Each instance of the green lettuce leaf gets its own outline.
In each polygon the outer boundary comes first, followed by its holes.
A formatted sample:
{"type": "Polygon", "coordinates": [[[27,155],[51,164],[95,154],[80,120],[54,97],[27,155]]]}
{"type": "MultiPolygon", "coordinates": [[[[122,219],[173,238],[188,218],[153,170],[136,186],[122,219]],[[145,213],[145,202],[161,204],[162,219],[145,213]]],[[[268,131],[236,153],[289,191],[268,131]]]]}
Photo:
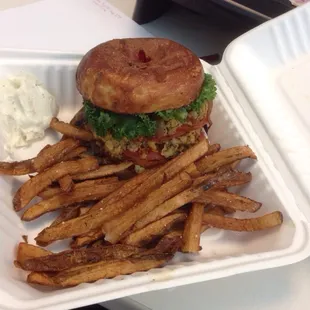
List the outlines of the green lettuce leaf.
{"type": "Polygon", "coordinates": [[[200,112],[203,105],[206,101],[210,101],[214,99],[216,95],[216,86],[215,82],[210,74],[205,74],[204,81],[199,95],[192,103],[187,106],[176,109],[172,109],[148,114],[135,114],[131,115],[127,114],[119,114],[95,107],[90,101],[84,99],[84,109],[86,121],[88,122],[98,136],[103,136],[110,132],[115,139],[119,140],[123,138],[132,139],[139,137],[150,137],[155,135],[157,127],[156,117],[157,119],[159,117],[166,121],[173,119],[181,122],[185,122],[190,111],[200,112]]]}

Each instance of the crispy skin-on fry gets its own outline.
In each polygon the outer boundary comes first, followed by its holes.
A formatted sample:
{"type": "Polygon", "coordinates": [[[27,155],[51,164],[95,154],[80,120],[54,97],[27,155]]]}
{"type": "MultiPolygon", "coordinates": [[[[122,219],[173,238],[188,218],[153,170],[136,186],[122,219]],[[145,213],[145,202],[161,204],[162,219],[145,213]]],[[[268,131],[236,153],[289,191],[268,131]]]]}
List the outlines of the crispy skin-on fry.
{"type": "Polygon", "coordinates": [[[283,221],[283,217],[281,212],[278,211],[267,214],[260,217],[247,219],[225,218],[221,216],[204,213],[203,218],[203,223],[213,227],[227,230],[238,231],[255,231],[267,229],[275,227],[281,225],[283,221]]]}
{"type": "MultiPolygon", "coordinates": [[[[167,237],[169,241],[170,238],[180,238],[181,242],[180,246],[179,246],[178,250],[181,250],[181,247],[183,243],[183,235],[184,231],[178,228],[175,230],[173,230],[162,238],[163,240],[166,236],[167,237]]],[[[230,212],[227,212],[220,207],[218,206],[214,206],[205,211],[205,213],[207,213],[222,216],[229,213],[230,212]]],[[[201,227],[200,234],[201,234],[211,227],[205,224],[202,224],[201,227]]],[[[166,251],[162,251],[160,250],[161,253],[166,251]]],[[[157,248],[158,244],[155,248],[157,248]]],[[[173,242],[173,241],[174,240],[170,241],[173,242]]]]}
{"type": "Polygon", "coordinates": [[[15,266],[21,269],[23,265],[26,260],[37,257],[41,257],[53,254],[49,251],[41,248],[27,243],[22,242],[18,244],[17,255],[16,261],[14,261],[15,266]]]}
{"type": "MultiPolygon", "coordinates": [[[[127,182],[117,190],[93,206],[87,214],[78,218],[66,222],[60,226],[59,225],[52,228],[45,228],[36,238],[37,244],[45,245],[56,240],[61,240],[70,237],[85,234],[95,229],[100,229],[103,222],[108,220],[127,209],[140,199],[142,199],[146,196],[147,192],[157,187],[160,179],[151,180],[145,187],[139,186],[146,183],[154,173],[155,169],[151,169],[142,173],[142,174],[136,176],[127,182]]],[[[96,240],[92,238],[89,242],[96,240]]]]}
{"type": "Polygon", "coordinates": [[[31,272],[28,276],[27,278],[27,282],[32,284],[36,284],[46,286],[51,286],[51,287],[55,286],[55,285],[51,277],[44,273],[35,272],[31,272]]]}
{"type": "Polygon", "coordinates": [[[25,260],[22,265],[22,269],[30,271],[47,272],[57,272],[74,267],[79,265],[95,263],[104,260],[119,259],[123,259],[136,254],[142,253],[145,249],[135,247],[127,245],[120,244],[102,247],[94,248],[86,248],[74,250],[69,250],[58,253],[47,255],[43,257],[31,258],[25,260]]]}
{"type": "Polygon", "coordinates": [[[221,167],[232,163],[238,160],[246,158],[250,158],[254,159],[258,158],[248,146],[238,146],[234,147],[220,151],[209,156],[207,156],[196,162],[196,166],[201,173],[209,173],[221,167]]]}
{"type": "Polygon", "coordinates": [[[175,213],[177,214],[172,214],[165,217],[148,225],[141,229],[133,232],[120,242],[125,244],[135,246],[142,247],[150,243],[153,239],[161,236],[168,232],[175,224],[180,222],[184,222],[187,216],[185,213],[175,213]]]}
{"type": "Polygon", "coordinates": [[[183,171],[189,174],[192,178],[196,178],[200,176],[201,176],[201,174],[198,170],[195,164],[196,163],[193,163],[191,164],[183,171]]]}
{"type": "Polygon", "coordinates": [[[63,209],[58,217],[51,223],[50,227],[55,226],[61,223],[71,219],[75,218],[79,216],[80,208],[79,204],[74,206],[68,207],[63,209]]]}
{"type": "Polygon", "coordinates": [[[105,233],[105,239],[113,244],[120,240],[124,236],[125,232],[129,230],[140,218],[144,216],[156,207],[165,201],[176,195],[185,189],[191,186],[192,182],[191,178],[188,174],[184,172],[179,174],[156,190],[155,190],[148,195],[145,200],[142,201],[118,216],[111,220],[103,224],[103,230],[105,233]]]}
{"type": "Polygon", "coordinates": [[[87,245],[96,240],[104,236],[104,233],[101,228],[97,229],[96,229],[89,232],[85,235],[79,236],[74,239],[70,244],[71,248],[78,248],[87,245]]]}
{"type": "Polygon", "coordinates": [[[103,239],[100,239],[94,242],[89,246],[92,248],[96,248],[106,246],[111,245],[111,244],[107,242],[103,239]]]}
{"type": "Polygon", "coordinates": [[[34,160],[33,164],[36,171],[41,172],[57,163],[61,162],[66,155],[67,155],[80,145],[78,140],[70,139],[66,139],[48,147],[41,150],[37,157],[34,160]]]}
{"type": "Polygon", "coordinates": [[[248,198],[232,193],[222,191],[210,190],[212,191],[207,191],[203,193],[199,197],[194,200],[201,203],[209,204],[209,203],[217,205],[224,207],[228,207],[239,211],[256,212],[260,208],[262,204],[248,198]]]}
{"type": "Polygon", "coordinates": [[[168,233],[162,237],[154,248],[148,250],[143,254],[162,253],[175,253],[180,250],[180,249],[182,245],[182,230],[175,230],[177,231],[172,231],[168,233]]]}
{"type": "Polygon", "coordinates": [[[228,180],[222,182],[214,186],[216,187],[213,188],[224,189],[230,187],[243,185],[249,183],[252,179],[252,175],[250,172],[246,173],[233,170],[232,170],[231,169],[226,171],[231,171],[233,174],[234,172],[234,177],[228,180]]]}
{"type": "Polygon", "coordinates": [[[72,189],[74,185],[73,181],[70,175],[65,175],[65,176],[61,178],[58,180],[60,188],[63,192],[70,192],[72,189]]]}
{"type": "Polygon", "coordinates": [[[185,168],[206,154],[208,150],[208,143],[207,139],[203,139],[203,140],[189,149],[179,156],[169,162],[164,166],[166,166],[165,171],[165,176],[167,180],[171,179],[177,174],[185,168]]]}
{"type": "MultiPolygon", "coordinates": [[[[74,184],[74,188],[75,190],[83,188],[89,187],[106,184],[110,184],[113,183],[118,182],[118,178],[116,177],[108,177],[110,178],[105,178],[93,180],[89,180],[82,182],[74,184]]],[[[49,187],[37,195],[43,199],[48,199],[63,192],[60,187],[49,187]]]]}
{"type": "Polygon", "coordinates": [[[151,211],[135,223],[133,229],[140,229],[151,223],[160,219],[182,206],[191,202],[195,198],[202,194],[204,190],[201,188],[190,188],[181,192],[177,195],[166,201],[151,211]]]}
{"type": "Polygon", "coordinates": [[[220,151],[221,147],[220,144],[213,144],[209,146],[208,151],[206,154],[206,156],[209,156],[220,151]]]}
{"type": "Polygon", "coordinates": [[[100,279],[109,278],[113,278],[119,275],[131,274],[140,271],[144,271],[161,266],[171,258],[172,254],[156,254],[135,258],[136,257],[128,258],[123,260],[103,261],[97,263],[80,266],[60,272],[55,276],[49,276],[45,274],[39,274],[35,272],[31,273],[28,277],[27,282],[32,283],[57,287],[71,287],[83,283],[94,282],[100,279]]]}
{"type": "MultiPolygon", "coordinates": [[[[116,204],[109,204],[109,207],[104,208],[100,206],[95,212],[88,212],[85,216],[71,220],[65,223],[65,227],[49,227],[40,232],[36,239],[38,244],[44,244],[74,236],[81,235],[98,228],[106,221],[129,208],[139,201],[141,201],[152,191],[162,185],[163,182],[183,170],[202,156],[201,154],[207,152],[208,143],[203,141],[194,147],[186,151],[157,169],[151,169],[152,173],[146,171],[147,178],[143,182],[136,186],[122,199],[116,204]],[[168,174],[166,172],[170,165],[175,165],[175,169],[169,169],[168,174]]],[[[124,186],[120,188],[120,191],[125,187],[124,186]]],[[[135,184],[133,180],[131,184],[135,184]]],[[[92,208],[97,208],[96,205],[92,208]]]]}
{"type": "Polygon", "coordinates": [[[81,216],[87,213],[90,209],[90,207],[80,207],[79,210],[79,216],[81,216]]]}
{"type": "Polygon", "coordinates": [[[140,229],[145,226],[163,217],[184,205],[191,202],[196,198],[200,196],[203,192],[203,191],[211,188],[220,182],[224,182],[230,178],[234,176],[234,172],[226,172],[221,175],[219,174],[206,175],[195,180],[194,184],[191,188],[187,189],[161,204],[159,205],[143,217],[136,221],[135,226],[134,224],[133,229],[140,229]]]}
{"type": "MultiPolygon", "coordinates": [[[[105,214],[103,219],[102,217],[102,221],[107,220],[117,215],[127,209],[127,206],[131,205],[139,198],[137,194],[130,199],[123,200],[124,197],[131,192],[146,180],[154,173],[155,169],[150,169],[136,176],[127,182],[119,189],[109,195],[93,206],[89,211],[90,212],[97,211],[101,209],[105,214]]],[[[103,230],[99,227],[98,229],[92,230],[87,233],[77,237],[75,239],[71,244],[71,247],[74,248],[80,247],[88,244],[104,236],[103,230]]],[[[84,225],[80,224],[82,226],[86,226],[84,225]]]]}
{"type": "Polygon", "coordinates": [[[76,148],[66,155],[64,156],[63,161],[66,161],[77,158],[79,156],[87,151],[87,148],[83,146],[80,146],[76,148]]]}
{"type": "Polygon", "coordinates": [[[151,175],[155,172],[155,169],[150,169],[134,177],[126,182],[123,186],[107,197],[103,199],[91,208],[90,212],[98,211],[103,208],[105,212],[110,213],[114,216],[123,211],[129,206],[134,204],[139,198],[143,198],[145,194],[141,189],[137,188],[152,176],[151,175]],[[128,195],[134,191],[135,191],[132,195],[128,195]],[[122,199],[126,196],[126,200],[122,199]]]}
{"type": "Polygon", "coordinates": [[[84,121],[84,107],[82,107],[74,116],[70,121],[69,124],[74,126],[78,126],[80,122],[84,121]]]}
{"type": "MultiPolygon", "coordinates": [[[[216,215],[224,217],[225,214],[229,214],[231,212],[226,212],[223,208],[218,206],[215,206],[210,208],[204,213],[216,215]]],[[[201,234],[207,230],[207,229],[211,228],[210,226],[202,223],[201,230],[201,234]]]]}
{"type": "MultiPolygon", "coordinates": [[[[84,118],[84,107],[82,107],[74,116],[69,123],[69,124],[77,127],[81,127],[83,126],[84,118]]],[[[63,135],[61,139],[62,140],[66,139],[67,138],[66,135],[63,135]]]]}
{"type": "Polygon", "coordinates": [[[94,138],[92,133],[84,129],[82,129],[73,125],[60,121],[57,118],[53,117],[50,123],[50,127],[56,131],[63,134],[67,137],[70,137],[86,141],[90,141],[94,139],[94,138]]]}
{"type": "Polygon", "coordinates": [[[0,162],[0,174],[9,175],[24,175],[36,172],[36,170],[33,165],[34,159],[27,159],[29,160],[10,162],[0,162]]]}
{"type": "Polygon", "coordinates": [[[125,162],[120,164],[112,165],[108,165],[102,166],[95,170],[90,172],[73,175],[72,178],[75,180],[83,180],[100,178],[115,174],[115,173],[120,172],[128,168],[133,165],[131,162],[125,162]]]}
{"type": "Polygon", "coordinates": [[[36,219],[44,214],[78,202],[87,201],[97,200],[108,195],[110,193],[121,186],[123,183],[123,181],[119,181],[118,183],[106,184],[100,185],[93,187],[88,187],[75,190],[69,193],[63,193],[58,195],[42,201],[32,206],[26,210],[21,219],[25,221],[30,221],[36,219]]]}
{"type": "Polygon", "coordinates": [[[13,199],[13,205],[16,212],[24,208],[32,199],[55,181],[68,174],[74,174],[88,171],[98,168],[98,161],[94,158],[87,158],[74,161],[62,162],[54,165],[54,166],[35,176],[23,184],[16,193],[13,199]]]}
{"type": "Polygon", "coordinates": [[[204,211],[204,209],[205,205],[200,203],[193,203],[188,217],[185,223],[185,225],[183,235],[183,239],[182,252],[186,252],[191,253],[199,252],[201,248],[200,245],[200,235],[202,224],[202,218],[204,211]]]}
{"type": "Polygon", "coordinates": [[[241,161],[242,160],[238,160],[234,162],[230,165],[231,169],[237,169],[237,167],[241,161]]]}

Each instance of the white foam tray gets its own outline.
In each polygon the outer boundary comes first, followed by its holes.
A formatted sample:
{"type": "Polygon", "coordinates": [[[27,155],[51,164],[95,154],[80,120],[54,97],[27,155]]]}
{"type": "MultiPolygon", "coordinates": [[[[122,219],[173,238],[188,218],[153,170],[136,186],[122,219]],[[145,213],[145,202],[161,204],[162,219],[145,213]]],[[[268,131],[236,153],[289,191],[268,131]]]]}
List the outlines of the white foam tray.
{"type": "MultiPolygon", "coordinates": [[[[310,228],[305,215],[299,209],[305,210],[308,197],[304,181],[297,170],[302,162],[296,163],[295,167],[288,169],[289,160],[281,143],[283,137],[275,136],[274,120],[278,101],[273,101],[272,114],[266,118],[265,111],[261,106],[267,100],[276,100],[273,95],[278,93],[279,80],[295,60],[288,58],[279,63],[275,62],[292,41],[286,42],[291,36],[282,36],[277,39],[279,43],[276,47],[268,46],[271,50],[265,58],[266,48],[248,51],[260,36],[260,45],[265,47],[264,41],[275,28],[287,27],[291,34],[296,32],[303,23],[310,23],[310,6],[305,6],[277,20],[266,24],[234,42],[229,48],[222,64],[216,68],[203,63],[206,72],[210,72],[216,79],[218,87],[218,95],[215,101],[212,115],[213,125],[209,133],[211,141],[220,143],[223,148],[238,145],[249,144],[258,156],[257,163],[250,160],[243,161],[243,169],[252,171],[253,181],[241,190],[241,194],[262,202],[263,206],[256,215],[278,210],[284,213],[284,222],[282,227],[263,232],[247,233],[226,232],[212,229],[205,232],[202,238],[202,251],[197,255],[179,255],[168,265],[162,268],[82,285],[72,288],[54,291],[45,289],[38,289],[28,285],[25,281],[26,276],[24,272],[16,269],[13,265],[17,243],[22,241],[21,236],[27,234],[31,243],[38,232],[49,223],[53,215],[46,215],[32,223],[23,223],[12,209],[12,195],[20,183],[20,178],[0,177],[0,243],[2,247],[0,254],[0,309],[67,309],[118,298],[134,294],[229,276],[241,273],[291,264],[308,257],[310,253],[310,228]],[[265,92],[255,93],[256,87],[261,90],[263,84],[265,92]],[[241,51],[243,63],[239,61],[241,51]],[[269,57],[274,52],[274,59],[269,57]]],[[[81,99],[75,88],[75,70],[82,55],[28,51],[0,50],[0,77],[17,72],[21,70],[35,74],[56,97],[60,107],[59,118],[68,121],[81,106],[81,99]]],[[[47,143],[57,142],[57,137],[49,132],[45,139],[25,149],[21,149],[16,152],[13,159],[18,160],[32,157],[47,143]]],[[[306,52],[310,53],[310,33],[304,33],[306,52]]],[[[295,43],[295,58],[305,52],[295,43]]],[[[0,161],[8,156],[0,145],[0,161]]],[[[56,244],[49,247],[57,251],[61,248],[56,244]]],[[[304,144],[301,152],[306,152],[308,144],[304,144]]],[[[300,91],[308,91],[305,85],[300,91]]],[[[283,119],[281,125],[285,126],[287,122],[283,119]]],[[[305,59],[309,69],[309,58],[305,59]]]]}

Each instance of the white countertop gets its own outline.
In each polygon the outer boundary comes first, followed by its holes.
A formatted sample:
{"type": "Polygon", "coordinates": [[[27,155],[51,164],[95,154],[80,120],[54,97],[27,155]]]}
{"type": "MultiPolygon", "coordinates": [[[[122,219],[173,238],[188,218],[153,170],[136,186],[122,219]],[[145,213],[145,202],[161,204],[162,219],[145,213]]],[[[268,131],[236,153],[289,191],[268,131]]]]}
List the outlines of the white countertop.
{"type": "MultiPolygon", "coordinates": [[[[171,310],[186,310],[190,309],[201,310],[228,310],[297,310],[310,309],[310,258],[294,265],[270,270],[260,271],[202,283],[137,295],[102,304],[112,310],[132,310],[136,309],[171,310]]],[[[220,42],[215,39],[219,37],[221,30],[205,25],[200,27],[200,32],[195,31],[198,22],[197,16],[182,12],[177,16],[173,14],[162,18],[144,27],[156,35],[165,34],[182,41],[181,30],[186,27],[186,35],[183,39],[185,44],[198,53],[206,55],[217,51],[217,47],[220,42]]],[[[135,0],[109,0],[128,15],[132,13],[135,0]]],[[[0,10],[35,2],[37,0],[0,0],[0,10]]],[[[221,39],[229,34],[221,33],[221,39]]]]}

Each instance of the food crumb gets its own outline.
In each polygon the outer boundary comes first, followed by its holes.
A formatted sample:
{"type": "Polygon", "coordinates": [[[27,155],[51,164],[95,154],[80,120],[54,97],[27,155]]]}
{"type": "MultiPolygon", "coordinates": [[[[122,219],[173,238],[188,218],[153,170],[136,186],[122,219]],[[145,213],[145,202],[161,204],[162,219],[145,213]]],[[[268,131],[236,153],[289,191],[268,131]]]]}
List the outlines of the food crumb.
{"type": "Polygon", "coordinates": [[[22,237],[26,244],[27,243],[28,245],[28,235],[22,235],[22,237]]]}

